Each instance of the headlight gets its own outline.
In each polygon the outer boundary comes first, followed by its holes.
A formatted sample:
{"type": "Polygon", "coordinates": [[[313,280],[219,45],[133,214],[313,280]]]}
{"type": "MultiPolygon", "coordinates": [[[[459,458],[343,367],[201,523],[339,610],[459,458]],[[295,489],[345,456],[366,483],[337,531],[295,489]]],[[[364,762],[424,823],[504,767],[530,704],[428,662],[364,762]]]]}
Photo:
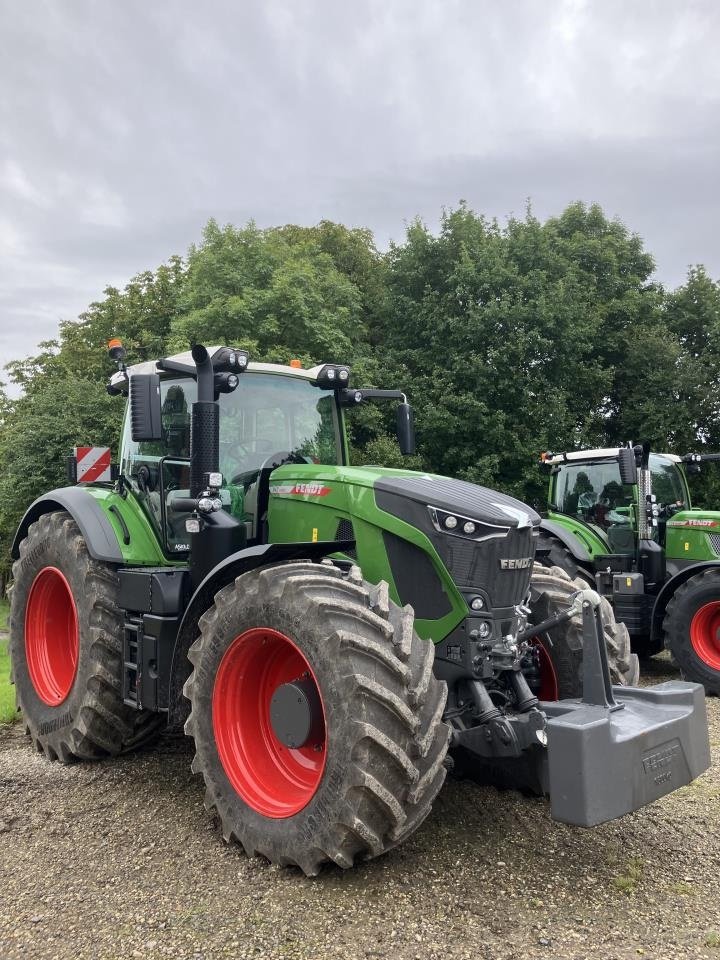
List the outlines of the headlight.
{"type": "Polygon", "coordinates": [[[458,514],[441,509],[433,505],[427,505],[434,528],[440,532],[471,539],[480,539],[482,535],[504,537],[507,533],[507,528],[495,527],[489,529],[478,521],[458,514]]]}

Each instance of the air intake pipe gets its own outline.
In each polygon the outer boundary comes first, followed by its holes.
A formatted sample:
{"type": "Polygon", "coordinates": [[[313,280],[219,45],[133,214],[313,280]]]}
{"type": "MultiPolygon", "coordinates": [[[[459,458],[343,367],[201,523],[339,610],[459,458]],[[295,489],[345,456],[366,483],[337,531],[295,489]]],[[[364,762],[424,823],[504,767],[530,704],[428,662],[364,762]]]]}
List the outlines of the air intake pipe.
{"type": "Polygon", "coordinates": [[[190,456],[191,463],[190,490],[190,498],[197,498],[205,487],[204,478],[205,474],[219,471],[219,407],[214,398],[214,373],[213,364],[207,349],[200,344],[192,345],[191,353],[197,369],[197,401],[192,404],[190,456]]]}

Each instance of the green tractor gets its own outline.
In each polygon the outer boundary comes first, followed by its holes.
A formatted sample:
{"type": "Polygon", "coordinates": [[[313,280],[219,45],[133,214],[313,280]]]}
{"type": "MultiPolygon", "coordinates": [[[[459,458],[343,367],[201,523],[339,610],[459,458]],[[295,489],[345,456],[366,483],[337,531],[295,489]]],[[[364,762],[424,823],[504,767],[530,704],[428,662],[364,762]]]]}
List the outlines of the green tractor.
{"type": "Polygon", "coordinates": [[[584,579],[612,603],[616,618],[627,626],[634,650],[641,656],[652,656],[667,647],[686,679],[701,683],[709,694],[720,694],[720,512],[692,509],[686,473],[699,471],[702,462],[720,460],[720,454],[690,454],[683,456],[652,453],[647,445],[542,455],[542,462],[550,471],[548,511],[542,522],[538,547],[538,561],[563,568],[574,578],[584,579]]]}
{"type": "Polygon", "coordinates": [[[17,700],[34,745],[52,760],[97,759],[149,742],[162,728],[182,729],[194,740],[193,771],[205,779],[206,807],[218,817],[226,841],[237,840],[247,852],[315,874],[327,860],[345,868],[397,846],[423,823],[450,767],[486,782],[549,794],[553,818],[588,826],[625,814],[689,782],[710,765],[703,688],[677,681],[642,690],[630,685],[638,671],[625,628],[615,622],[610,604],[560,570],[533,565],[540,518],[531,508],[497,492],[444,477],[394,469],[349,466],[345,411],[369,401],[397,403],[397,434],[403,453],[414,447],[412,410],[400,391],[351,389],[348,366],[328,363],[311,369],[250,362],[243,350],[194,346],[190,352],[125,368],[123,347],[116,341],[110,351],[119,368],[109,382],[110,393],[128,395],[118,468],[107,478],[100,470],[103,451],[78,449],[72,466],[77,483],[45,494],[30,506],[15,537],[10,646],[17,700]]]}

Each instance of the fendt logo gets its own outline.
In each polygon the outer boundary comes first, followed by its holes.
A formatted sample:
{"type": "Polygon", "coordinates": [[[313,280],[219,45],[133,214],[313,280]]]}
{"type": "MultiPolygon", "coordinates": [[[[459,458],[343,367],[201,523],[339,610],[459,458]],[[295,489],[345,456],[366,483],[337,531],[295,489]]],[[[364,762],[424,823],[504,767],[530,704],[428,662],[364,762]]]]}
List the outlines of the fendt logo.
{"type": "Polygon", "coordinates": [[[530,567],[533,561],[532,557],[527,558],[509,559],[502,558],[499,560],[501,569],[517,570],[522,569],[526,569],[530,567]]]}
{"type": "Polygon", "coordinates": [[[307,483],[299,483],[283,485],[275,485],[270,487],[270,493],[274,495],[294,495],[317,496],[321,497],[327,495],[331,492],[330,488],[318,482],[311,482],[307,483]]]}

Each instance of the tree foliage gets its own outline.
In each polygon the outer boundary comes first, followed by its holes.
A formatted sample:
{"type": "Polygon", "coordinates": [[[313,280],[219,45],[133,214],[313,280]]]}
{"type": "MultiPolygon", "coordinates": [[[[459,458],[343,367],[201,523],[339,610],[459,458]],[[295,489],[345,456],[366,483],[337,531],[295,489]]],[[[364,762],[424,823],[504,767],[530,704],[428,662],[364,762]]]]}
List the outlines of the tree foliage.
{"type": "MultiPolygon", "coordinates": [[[[112,369],[104,347],[109,336],[122,337],[130,363],[187,349],[191,342],[228,343],[248,349],[255,360],[313,363],[330,360],[351,362],[357,385],[402,387],[415,404],[420,454],[408,465],[502,488],[540,506],[545,484],[536,467],[539,451],[649,439],[656,450],[720,450],[720,288],[701,266],[691,269],[684,285],[670,292],[652,280],[654,263],[638,237],[595,205],[572,204],[558,216],[541,223],[531,211],[502,225],[483,218],[463,203],[443,214],[437,233],[418,221],[409,224],[404,241],[379,254],[371,232],[324,221],[314,227],[287,226],[262,230],[252,223],[240,228],[208,222],[200,242],[187,253],[132,279],[122,291],[111,287],[77,319],[61,322],[57,339],[41,345],[38,355],[8,365],[9,376],[24,392],[13,402],[0,389],[0,564],[24,508],[41,492],[64,482],[64,458],[74,444],[117,444],[122,403],[106,395],[104,385],[112,369]]],[[[354,457],[359,461],[401,465],[387,410],[355,410],[351,426],[354,457]]],[[[720,505],[720,483],[709,470],[695,486],[706,505],[720,505]]]]}

